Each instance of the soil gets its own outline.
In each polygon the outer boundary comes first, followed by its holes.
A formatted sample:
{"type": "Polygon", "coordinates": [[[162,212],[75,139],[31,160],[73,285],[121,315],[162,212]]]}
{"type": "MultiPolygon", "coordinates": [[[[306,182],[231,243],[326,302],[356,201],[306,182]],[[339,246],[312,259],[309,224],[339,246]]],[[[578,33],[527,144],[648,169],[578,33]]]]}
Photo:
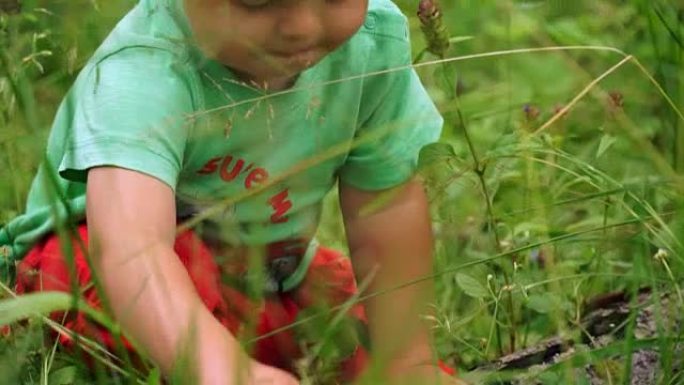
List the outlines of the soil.
{"type": "MultiPolygon", "coordinates": [[[[676,336],[681,330],[682,313],[675,294],[665,293],[656,294],[648,288],[641,289],[634,300],[625,291],[605,294],[592,299],[585,306],[577,338],[554,337],[540,342],[535,345],[502,357],[478,368],[477,370],[488,371],[518,370],[522,373],[514,379],[505,381],[497,380],[487,382],[493,385],[530,385],[556,383],[540,380],[538,374],[550,365],[560,362],[571,357],[580,351],[588,351],[608,346],[618,341],[625,339],[629,323],[629,318],[632,308],[637,311],[633,334],[636,340],[650,339],[661,335],[676,336]]],[[[623,383],[621,378],[625,369],[624,357],[614,355],[575,370],[574,382],[579,384],[604,385],[615,383],[623,383]]],[[[657,347],[637,350],[631,355],[631,385],[648,385],[657,383],[661,364],[661,358],[657,347]]],[[[684,362],[683,346],[678,345],[676,349],[671,367],[678,371],[682,371],[684,362]]]]}

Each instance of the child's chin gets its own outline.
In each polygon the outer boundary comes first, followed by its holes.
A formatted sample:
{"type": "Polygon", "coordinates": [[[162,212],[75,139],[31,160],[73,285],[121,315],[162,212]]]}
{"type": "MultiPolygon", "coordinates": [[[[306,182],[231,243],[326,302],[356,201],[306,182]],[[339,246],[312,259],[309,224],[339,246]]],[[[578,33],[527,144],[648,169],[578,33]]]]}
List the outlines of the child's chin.
{"type": "Polygon", "coordinates": [[[282,67],[282,70],[276,71],[270,71],[252,75],[248,77],[253,80],[252,83],[256,83],[260,85],[265,85],[265,87],[273,90],[287,88],[292,85],[300,74],[314,64],[308,65],[282,67]]]}
{"type": "Polygon", "coordinates": [[[282,63],[283,67],[291,69],[296,72],[300,72],[316,64],[321,59],[322,55],[317,51],[310,51],[297,54],[284,56],[276,56],[276,60],[281,63],[282,63]]]}
{"type": "Polygon", "coordinates": [[[249,75],[238,73],[238,77],[243,81],[254,87],[276,91],[290,88],[295,82],[300,72],[293,72],[283,73],[278,73],[250,74],[249,75]]]}

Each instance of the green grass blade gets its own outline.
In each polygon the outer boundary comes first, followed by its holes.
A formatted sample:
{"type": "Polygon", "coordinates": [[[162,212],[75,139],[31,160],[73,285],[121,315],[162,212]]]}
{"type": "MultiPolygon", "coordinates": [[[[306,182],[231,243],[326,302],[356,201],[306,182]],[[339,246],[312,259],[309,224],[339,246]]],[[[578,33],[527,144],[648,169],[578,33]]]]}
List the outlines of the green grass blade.
{"type": "Polygon", "coordinates": [[[46,315],[52,312],[68,310],[72,304],[72,300],[69,294],[61,292],[38,292],[19,296],[0,301],[0,325],[6,325],[30,317],[37,315],[46,315]]]}

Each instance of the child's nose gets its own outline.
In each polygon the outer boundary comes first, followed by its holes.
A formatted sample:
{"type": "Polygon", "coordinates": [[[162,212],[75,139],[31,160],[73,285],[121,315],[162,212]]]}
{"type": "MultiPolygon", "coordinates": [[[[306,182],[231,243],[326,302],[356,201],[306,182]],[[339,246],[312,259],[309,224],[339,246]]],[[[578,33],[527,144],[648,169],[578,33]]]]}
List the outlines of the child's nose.
{"type": "Polygon", "coordinates": [[[319,10],[312,2],[304,1],[297,1],[289,3],[278,22],[278,32],[284,41],[316,41],[323,32],[323,24],[319,10]]]}

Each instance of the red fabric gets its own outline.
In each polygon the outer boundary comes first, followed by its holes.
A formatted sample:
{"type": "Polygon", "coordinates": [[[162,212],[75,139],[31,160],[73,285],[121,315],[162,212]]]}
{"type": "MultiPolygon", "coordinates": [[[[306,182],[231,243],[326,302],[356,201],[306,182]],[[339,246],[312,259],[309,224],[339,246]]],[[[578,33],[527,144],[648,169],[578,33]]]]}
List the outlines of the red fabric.
{"type": "Polygon", "coordinates": [[[438,363],[439,368],[446,374],[452,376],[456,376],[457,373],[455,369],[449,366],[444,362],[441,360],[439,360],[438,363]]]}
{"type": "MultiPolygon", "coordinates": [[[[302,309],[318,305],[336,306],[343,303],[357,291],[350,261],[338,252],[320,247],[302,284],[296,290],[257,300],[251,300],[241,292],[227,285],[221,284],[221,270],[215,262],[207,246],[191,231],[186,231],[177,237],[174,249],[187,270],[202,300],[219,321],[237,337],[246,331],[246,325],[255,325],[256,334],[261,336],[292,323],[302,309]]],[[[69,292],[69,270],[61,251],[59,237],[52,235],[32,249],[18,266],[17,283],[17,294],[39,291],[60,291],[69,292]]],[[[251,353],[254,358],[264,363],[294,372],[293,362],[302,356],[302,351],[293,331],[290,329],[256,341],[251,353]]],[[[90,270],[80,246],[88,243],[87,226],[83,224],[78,227],[78,234],[83,242],[73,241],[77,280],[85,301],[94,308],[101,308],[101,303],[91,282],[90,270]]],[[[114,340],[109,332],[89,319],[82,313],[71,313],[63,324],[72,331],[99,341],[111,351],[114,347],[114,340]]],[[[359,346],[353,354],[341,363],[340,376],[341,381],[350,381],[360,373],[367,359],[367,353],[359,346]]],[[[350,316],[362,323],[366,320],[362,305],[354,305],[350,311],[350,316]]],[[[72,344],[70,337],[60,336],[60,342],[68,347],[72,344]]],[[[60,322],[64,319],[64,313],[50,315],[54,320],[60,322]]],[[[132,350],[131,345],[124,341],[125,346],[132,350]]]]}

